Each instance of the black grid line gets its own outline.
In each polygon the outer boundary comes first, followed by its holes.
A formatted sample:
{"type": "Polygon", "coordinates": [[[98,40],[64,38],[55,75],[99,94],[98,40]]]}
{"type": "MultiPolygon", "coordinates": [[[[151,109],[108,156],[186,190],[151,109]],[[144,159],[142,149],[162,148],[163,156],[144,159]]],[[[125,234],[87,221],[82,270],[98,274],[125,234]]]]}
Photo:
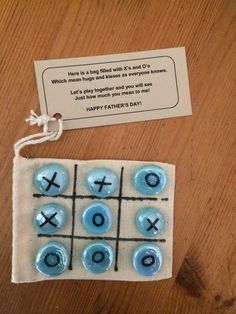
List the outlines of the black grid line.
{"type": "Polygon", "coordinates": [[[123,181],[123,177],[124,167],[121,168],[120,177],[119,193],[118,204],[117,222],[117,234],[116,238],[115,253],[115,261],[114,270],[117,271],[118,271],[118,260],[119,246],[120,228],[121,211],[122,195],[123,181]]]}
{"type": "Polygon", "coordinates": [[[76,194],[77,176],[77,164],[75,164],[74,167],[74,179],[73,186],[72,209],[72,219],[71,236],[71,240],[70,257],[69,270],[72,270],[73,268],[73,253],[74,235],[75,217],[75,210],[76,198],[76,194]]]}
{"type": "MultiPolygon", "coordinates": [[[[166,242],[166,239],[158,238],[133,238],[119,237],[119,241],[144,242],[166,242]]],[[[74,240],[75,239],[90,240],[103,240],[116,241],[117,239],[117,237],[99,236],[81,236],[73,235],[74,240]]],[[[40,233],[36,235],[39,237],[54,238],[52,237],[59,238],[72,238],[72,235],[62,234],[42,234],[40,233]]]]}
{"type": "Polygon", "coordinates": [[[73,259],[74,239],[87,240],[102,240],[115,241],[115,256],[114,271],[118,271],[119,241],[134,242],[158,242],[162,243],[166,242],[166,239],[160,238],[132,238],[120,237],[121,205],[122,201],[161,201],[165,202],[169,200],[168,198],[146,197],[142,197],[124,196],[122,195],[124,167],[121,167],[120,177],[119,194],[118,196],[111,196],[101,197],[93,195],[81,195],[77,194],[77,176],[78,166],[76,163],[74,166],[73,191],[71,195],[60,194],[56,196],[49,196],[44,194],[36,193],[33,194],[33,197],[37,198],[46,197],[58,198],[71,199],[72,201],[72,208],[71,212],[72,218],[71,230],[71,234],[37,234],[38,237],[53,238],[66,238],[71,240],[70,251],[70,260],[68,269],[71,270],[73,269],[73,259]],[[79,199],[89,199],[93,200],[95,199],[104,200],[108,200],[113,199],[118,201],[117,220],[117,230],[116,237],[100,236],[82,236],[74,234],[75,224],[75,214],[76,200],[79,199]]]}
{"type": "MultiPolygon", "coordinates": [[[[113,200],[118,200],[121,198],[122,200],[131,201],[148,201],[146,200],[155,201],[167,201],[170,199],[166,198],[148,197],[140,197],[124,196],[118,197],[120,196],[113,196],[101,197],[93,195],[76,195],[75,198],[82,199],[91,199],[108,200],[115,199],[113,200]]],[[[57,198],[72,199],[74,195],[70,195],[61,194],[54,196],[49,196],[53,198],[57,198]]],[[[44,197],[48,197],[47,195],[38,193],[34,193],[33,196],[34,197],[39,198],[44,197]]]]}

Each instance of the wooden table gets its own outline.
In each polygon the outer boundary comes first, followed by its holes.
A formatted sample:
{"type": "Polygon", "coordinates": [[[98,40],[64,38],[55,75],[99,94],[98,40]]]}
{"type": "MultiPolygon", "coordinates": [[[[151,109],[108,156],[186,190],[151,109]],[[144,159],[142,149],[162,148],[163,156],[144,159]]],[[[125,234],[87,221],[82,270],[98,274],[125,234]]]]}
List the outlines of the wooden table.
{"type": "Polygon", "coordinates": [[[235,151],[236,114],[234,93],[235,57],[235,24],[236,2],[226,0],[140,1],[94,1],[31,1],[1,0],[0,44],[1,154],[0,217],[1,221],[0,278],[0,313],[7,313],[232,313],[236,313],[236,207],[234,193],[236,181],[235,172],[235,151]],[[69,131],[64,133],[62,141],[26,148],[24,153],[30,157],[49,157],[79,159],[111,158],[120,159],[155,160],[176,164],[177,172],[175,202],[173,278],[159,282],[141,283],[90,281],[56,281],[17,285],[10,282],[11,269],[12,211],[11,199],[13,143],[22,137],[38,130],[23,123],[31,108],[39,113],[39,105],[33,64],[34,60],[138,51],[178,46],[186,46],[193,116],[69,131]]]}

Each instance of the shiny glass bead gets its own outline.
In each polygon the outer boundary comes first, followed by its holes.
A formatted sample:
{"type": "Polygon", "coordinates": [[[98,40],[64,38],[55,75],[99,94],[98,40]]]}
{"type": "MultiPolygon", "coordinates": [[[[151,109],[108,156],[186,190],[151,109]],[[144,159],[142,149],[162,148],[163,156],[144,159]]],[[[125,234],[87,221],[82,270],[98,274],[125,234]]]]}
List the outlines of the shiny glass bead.
{"type": "Polygon", "coordinates": [[[148,165],[140,168],[136,171],[133,177],[133,183],[136,189],[141,193],[147,195],[154,195],[159,193],[163,191],[166,186],[167,182],[167,176],[164,170],[160,167],[153,165],[148,165]]]}
{"type": "Polygon", "coordinates": [[[90,243],[84,250],[82,256],[82,262],[86,270],[93,273],[101,273],[105,272],[111,267],[113,260],[113,250],[112,248],[107,242],[103,241],[97,241],[90,243]]]}
{"type": "Polygon", "coordinates": [[[114,193],[116,190],[118,186],[118,181],[119,183],[118,177],[115,172],[114,173],[111,169],[105,168],[93,168],[88,174],[86,180],[86,184],[91,193],[97,196],[104,197],[108,196],[114,193]]]}
{"type": "Polygon", "coordinates": [[[112,215],[111,211],[108,206],[101,202],[95,202],[86,207],[82,215],[82,222],[86,230],[92,233],[99,234],[107,232],[111,228],[112,224],[112,215]]]}
{"type": "Polygon", "coordinates": [[[55,203],[49,203],[44,205],[43,205],[35,210],[35,211],[33,219],[34,225],[36,229],[39,233],[50,234],[56,232],[56,231],[64,226],[67,219],[67,217],[66,210],[61,206],[55,203]]]}
{"type": "Polygon", "coordinates": [[[42,166],[38,169],[37,170],[34,175],[34,183],[36,188],[43,194],[49,196],[56,196],[63,193],[66,189],[68,187],[69,181],[69,176],[67,170],[59,164],[52,163],[50,164],[46,164],[42,166]]]}
{"type": "Polygon", "coordinates": [[[55,241],[51,241],[46,244],[40,248],[36,256],[35,262],[35,266],[38,271],[42,274],[48,277],[52,277],[57,276],[59,275],[65,271],[69,264],[69,255],[67,249],[59,242],[55,241]]]}
{"type": "Polygon", "coordinates": [[[144,207],[146,208],[142,208],[137,212],[136,217],[136,225],[139,231],[146,236],[151,237],[158,235],[163,229],[164,227],[165,222],[163,214],[158,210],[156,208],[148,207],[144,207]]]}
{"type": "Polygon", "coordinates": [[[151,244],[143,244],[136,249],[133,254],[133,265],[136,271],[140,274],[144,276],[152,276],[159,272],[161,268],[163,261],[163,259],[161,251],[159,247],[155,245],[151,244]]]}

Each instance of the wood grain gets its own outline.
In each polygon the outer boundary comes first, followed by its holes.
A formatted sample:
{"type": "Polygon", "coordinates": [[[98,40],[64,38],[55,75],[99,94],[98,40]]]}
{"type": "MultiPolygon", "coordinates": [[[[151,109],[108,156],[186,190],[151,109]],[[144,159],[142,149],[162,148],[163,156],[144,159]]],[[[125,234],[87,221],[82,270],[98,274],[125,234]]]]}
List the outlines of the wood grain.
{"type": "Polygon", "coordinates": [[[1,167],[0,202],[1,238],[0,261],[0,313],[7,313],[236,313],[236,215],[235,190],[236,181],[235,160],[236,109],[235,104],[235,60],[236,2],[225,0],[204,0],[118,1],[114,0],[54,1],[32,1],[0,0],[0,105],[1,111],[0,148],[1,167]],[[105,282],[93,281],[67,281],[17,285],[10,283],[11,266],[12,208],[11,198],[13,143],[19,138],[36,131],[23,123],[31,107],[39,113],[39,106],[33,64],[33,60],[56,58],[85,56],[173,47],[186,46],[193,111],[192,117],[185,117],[70,131],[65,132],[62,141],[26,148],[23,153],[31,157],[50,157],[84,159],[103,158],[153,160],[174,163],[177,168],[174,232],[174,278],[155,283],[105,282]]]}

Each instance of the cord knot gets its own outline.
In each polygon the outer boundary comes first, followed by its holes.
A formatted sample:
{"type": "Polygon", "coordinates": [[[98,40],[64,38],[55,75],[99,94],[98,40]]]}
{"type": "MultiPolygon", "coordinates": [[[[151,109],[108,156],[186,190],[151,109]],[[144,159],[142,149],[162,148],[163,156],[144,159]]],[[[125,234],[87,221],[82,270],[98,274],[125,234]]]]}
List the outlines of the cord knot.
{"type": "Polygon", "coordinates": [[[62,134],[63,130],[63,122],[61,118],[59,119],[54,118],[56,117],[51,117],[45,114],[39,116],[32,110],[30,110],[30,116],[25,121],[29,123],[31,125],[43,126],[43,132],[42,132],[25,137],[17,141],[14,146],[15,156],[19,158],[21,149],[28,145],[40,144],[46,141],[55,141],[59,139],[62,134]],[[48,123],[52,121],[57,121],[58,125],[58,130],[56,131],[49,131],[48,128],[48,123]]]}
{"type": "Polygon", "coordinates": [[[30,112],[30,117],[25,120],[27,122],[31,125],[35,125],[37,124],[38,126],[42,126],[46,125],[49,121],[55,121],[55,118],[51,118],[51,117],[45,114],[44,114],[40,116],[38,116],[32,109],[30,112]]]}

